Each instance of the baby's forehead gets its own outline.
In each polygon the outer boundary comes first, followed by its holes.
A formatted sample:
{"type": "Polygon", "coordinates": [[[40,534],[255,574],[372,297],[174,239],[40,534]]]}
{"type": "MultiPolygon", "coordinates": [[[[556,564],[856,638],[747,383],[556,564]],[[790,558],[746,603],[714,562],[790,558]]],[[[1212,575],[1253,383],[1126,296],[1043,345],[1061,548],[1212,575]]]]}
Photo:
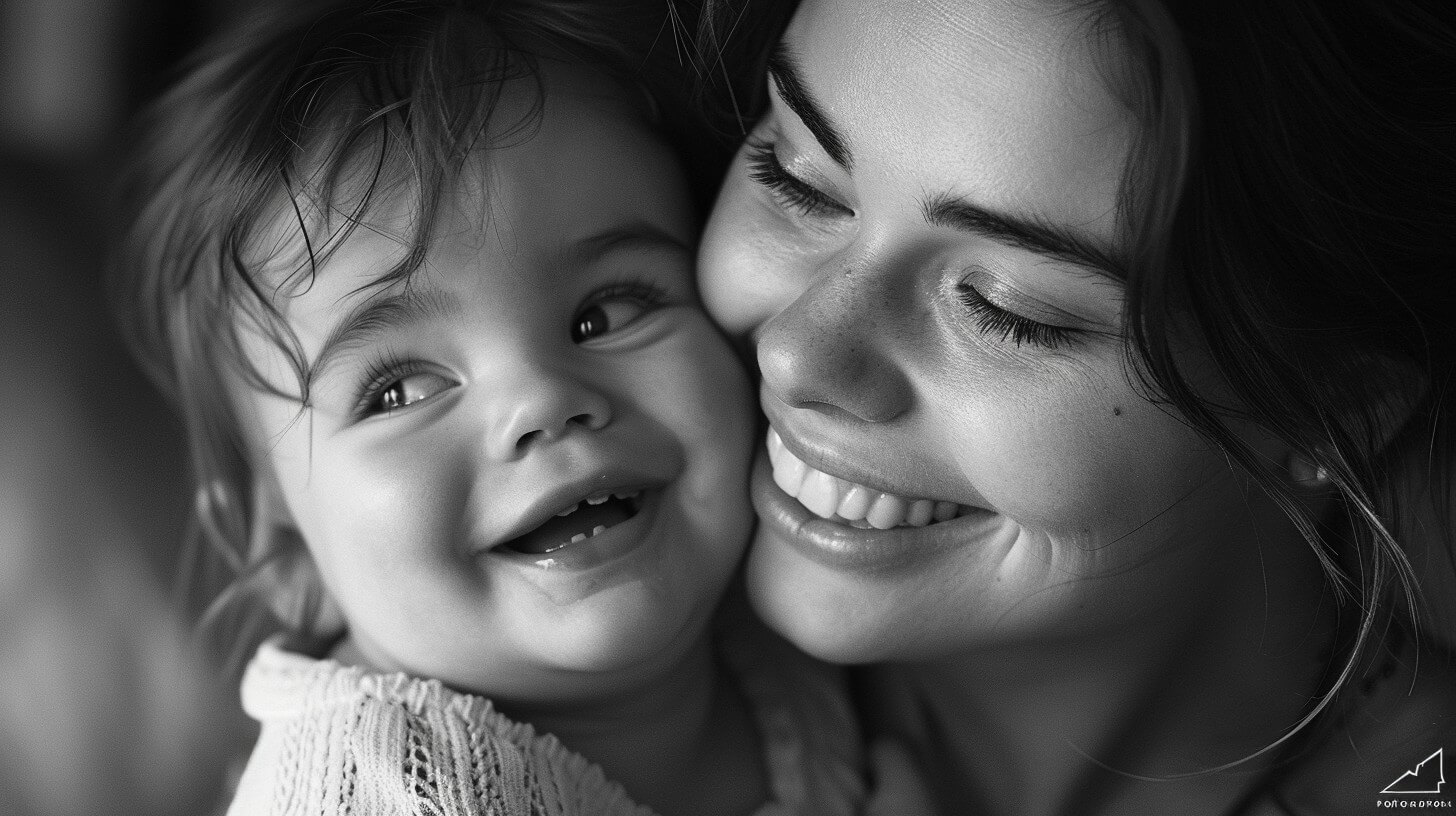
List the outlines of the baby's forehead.
{"type": "MultiPolygon", "coordinates": [[[[580,150],[584,137],[597,146],[667,149],[652,120],[646,94],[586,66],[546,63],[539,72],[539,84],[527,78],[503,83],[477,138],[460,143],[413,143],[396,129],[383,125],[358,134],[324,115],[309,144],[299,146],[291,171],[285,172],[248,244],[248,257],[259,278],[281,294],[292,292],[347,242],[363,241],[382,259],[399,259],[429,249],[419,244],[443,232],[486,231],[513,215],[513,202],[500,190],[504,177],[519,177],[528,170],[539,186],[557,185],[557,196],[574,196],[591,184],[589,179],[550,178],[549,168],[510,166],[517,163],[554,164],[553,153],[565,161],[580,150]],[[523,155],[517,148],[535,143],[542,149],[523,155]]],[[[329,107],[342,109],[358,101],[347,95],[329,107]]]]}

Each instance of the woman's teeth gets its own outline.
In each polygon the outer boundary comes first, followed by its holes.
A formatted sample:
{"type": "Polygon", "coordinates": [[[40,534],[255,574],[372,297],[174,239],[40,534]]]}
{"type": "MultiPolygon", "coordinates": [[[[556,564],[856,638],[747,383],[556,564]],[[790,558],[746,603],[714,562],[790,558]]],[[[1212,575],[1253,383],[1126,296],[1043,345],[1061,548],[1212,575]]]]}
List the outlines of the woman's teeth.
{"type": "Polygon", "coordinates": [[[857,527],[871,527],[884,530],[900,526],[925,526],[933,522],[947,521],[971,510],[954,502],[909,498],[882,492],[829,475],[807,465],[788,450],[775,430],[770,428],[767,435],[767,444],[775,482],[779,487],[820,518],[841,520],[857,527]]]}

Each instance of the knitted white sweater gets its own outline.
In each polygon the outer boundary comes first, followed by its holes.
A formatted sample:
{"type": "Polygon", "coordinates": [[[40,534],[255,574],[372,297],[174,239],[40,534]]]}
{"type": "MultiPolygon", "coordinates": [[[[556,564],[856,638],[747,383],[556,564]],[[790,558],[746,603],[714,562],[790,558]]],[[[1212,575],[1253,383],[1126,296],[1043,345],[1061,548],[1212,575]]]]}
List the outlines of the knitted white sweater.
{"type": "MultiPolygon", "coordinates": [[[[263,645],[247,669],[242,686],[243,708],[263,726],[227,816],[313,816],[357,814],[452,816],[652,816],[652,811],[635,803],[593,763],[562,745],[555,737],[503,717],[486,698],[453,692],[439,683],[397,674],[379,674],[286,651],[274,640],[263,645]]],[[[754,816],[853,816],[864,802],[861,741],[838,671],[814,662],[767,632],[751,624],[733,627],[720,642],[721,653],[749,704],[763,744],[772,797],[754,816]]]]}

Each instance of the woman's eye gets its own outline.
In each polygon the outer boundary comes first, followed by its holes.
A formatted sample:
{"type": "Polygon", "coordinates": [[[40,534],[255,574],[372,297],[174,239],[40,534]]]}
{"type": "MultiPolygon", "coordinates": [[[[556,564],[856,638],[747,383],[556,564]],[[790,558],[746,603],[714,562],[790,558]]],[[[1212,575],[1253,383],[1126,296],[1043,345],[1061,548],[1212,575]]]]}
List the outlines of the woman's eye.
{"type": "Polygon", "coordinates": [[[776,201],[786,209],[797,212],[804,216],[842,217],[854,215],[854,211],[815,187],[790,173],[781,164],[772,145],[750,140],[746,146],[750,179],[768,190],[776,201]]]}
{"type": "Polygon", "coordinates": [[[393,379],[376,392],[366,408],[365,415],[386,414],[430,398],[456,385],[454,381],[433,372],[417,372],[393,379]]]}
{"type": "Polygon", "coordinates": [[[985,335],[997,337],[1002,343],[1011,339],[1018,347],[1024,344],[1051,349],[1058,349],[1075,343],[1078,339],[1078,330],[1039,322],[1007,310],[990,301],[973,286],[964,281],[956,285],[957,298],[971,316],[978,331],[985,335]]]}
{"type": "Polygon", "coordinates": [[[659,288],[648,284],[631,284],[624,286],[615,286],[596,293],[588,299],[588,303],[573,319],[570,332],[573,342],[580,344],[624,328],[661,303],[663,299],[663,293],[659,288]]]}

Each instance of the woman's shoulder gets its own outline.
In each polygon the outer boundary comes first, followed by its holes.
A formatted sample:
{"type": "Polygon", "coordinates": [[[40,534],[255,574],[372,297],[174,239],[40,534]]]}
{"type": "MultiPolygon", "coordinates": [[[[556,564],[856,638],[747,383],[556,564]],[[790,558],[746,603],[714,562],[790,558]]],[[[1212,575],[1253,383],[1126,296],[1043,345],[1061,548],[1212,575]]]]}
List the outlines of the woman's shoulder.
{"type": "Polygon", "coordinates": [[[262,646],[245,673],[242,689],[243,708],[261,724],[260,735],[235,793],[229,816],[302,810],[313,813],[438,813],[444,816],[526,813],[523,803],[538,803],[532,814],[601,814],[605,816],[651,816],[650,810],[636,804],[594,764],[562,745],[555,737],[503,716],[488,698],[453,691],[439,682],[396,673],[380,673],[288,651],[275,640],[262,646]]]}
{"type": "Polygon", "coordinates": [[[1442,651],[1406,649],[1379,674],[1366,680],[1339,721],[1290,765],[1274,788],[1249,815],[1337,816],[1368,813],[1385,808],[1410,811],[1434,807],[1451,807],[1456,798],[1456,793],[1446,787],[1445,764],[1450,761],[1456,777],[1456,656],[1442,651]]]}

